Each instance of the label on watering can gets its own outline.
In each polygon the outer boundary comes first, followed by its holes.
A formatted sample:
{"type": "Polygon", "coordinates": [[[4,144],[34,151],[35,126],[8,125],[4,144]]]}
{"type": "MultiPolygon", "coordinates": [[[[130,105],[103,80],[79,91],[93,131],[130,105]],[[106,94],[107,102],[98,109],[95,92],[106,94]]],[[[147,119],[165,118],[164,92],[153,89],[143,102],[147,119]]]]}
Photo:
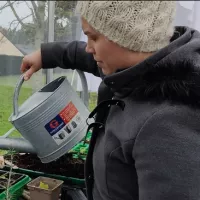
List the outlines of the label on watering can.
{"type": "Polygon", "coordinates": [[[63,143],[77,127],[82,121],[80,114],[75,106],[71,101],[61,112],[48,123],[45,126],[46,129],[52,137],[53,140],[59,145],[63,143]]]}

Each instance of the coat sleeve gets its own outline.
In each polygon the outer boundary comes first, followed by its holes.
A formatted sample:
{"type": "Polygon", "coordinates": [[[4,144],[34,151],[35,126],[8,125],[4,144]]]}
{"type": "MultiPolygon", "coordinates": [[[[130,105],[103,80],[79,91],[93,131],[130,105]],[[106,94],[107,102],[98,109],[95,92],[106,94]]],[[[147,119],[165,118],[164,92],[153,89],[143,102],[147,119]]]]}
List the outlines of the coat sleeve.
{"type": "Polygon", "coordinates": [[[93,58],[93,55],[88,53],[85,51],[86,43],[81,41],[74,41],[72,42],[59,42],[45,43],[41,44],[42,63],[42,67],[43,69],[54,68],[58,67],[66,69],[77,69],[86,72],[94,74],[96,76],[100,76],[99,70],[96,62],[93,58]]]}
{"type": "Polygon", "coordinates": [[[136,138],[133,152],[133,156],[135,161],[135,165],[138,177],[139,196],[139,200],[195,200],[200,199],[200,124],[200,116],[195,115],[194,112],[186,112],[171,110],[167,110],[154,114],[146,122],[141,129],[136,138]]]}

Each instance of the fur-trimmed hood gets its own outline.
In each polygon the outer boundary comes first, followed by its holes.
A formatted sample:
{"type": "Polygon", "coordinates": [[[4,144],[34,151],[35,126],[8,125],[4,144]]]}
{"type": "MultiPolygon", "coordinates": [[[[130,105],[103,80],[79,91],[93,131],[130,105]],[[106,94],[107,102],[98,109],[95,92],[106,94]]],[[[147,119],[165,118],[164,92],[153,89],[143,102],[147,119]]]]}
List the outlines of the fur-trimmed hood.
{"type": "Polygon", "coordinates": [[[186,27],[176,27],[174,35],[171,40],[170,45],[160,50],[144,61],[136,66],[129,68],[111,75],[104,78],[104,83],[112,89],[115,93],[115,95],[122,97],[129,95],[133,95],[137,100],[146,100],[161,101],[168,100],[172,102],[184,103],[185,104],[200,105],[200,33],[193,29],[186,27]]]}

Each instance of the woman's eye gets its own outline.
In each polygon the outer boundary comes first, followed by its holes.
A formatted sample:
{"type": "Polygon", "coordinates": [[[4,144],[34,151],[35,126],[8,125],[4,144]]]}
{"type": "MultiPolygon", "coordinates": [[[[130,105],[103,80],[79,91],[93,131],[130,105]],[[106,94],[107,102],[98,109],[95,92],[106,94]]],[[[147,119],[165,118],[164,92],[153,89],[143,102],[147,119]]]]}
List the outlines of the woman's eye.
{"type": "Polygon", "coordinates": [[[97,38],[96,37],[90,36],[89,39],[93,41],[96,41],[97,38]]]}

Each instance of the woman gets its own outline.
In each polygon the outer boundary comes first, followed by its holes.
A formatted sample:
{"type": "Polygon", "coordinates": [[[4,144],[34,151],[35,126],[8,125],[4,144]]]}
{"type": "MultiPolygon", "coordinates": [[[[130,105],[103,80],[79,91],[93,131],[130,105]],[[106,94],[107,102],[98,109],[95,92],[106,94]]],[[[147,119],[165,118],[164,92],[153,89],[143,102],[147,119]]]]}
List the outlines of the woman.
{"type": "Polygon", "coordinates": [[[93,128],[93,133],[85,167],[85,172],[88,200],[195,200],[200,199],[200,84],[200,32],[186,27],[173,27],[176,2],[170,1],[78,1],[77,10],[81,15],[83,32],[88,36],[88,43],[75,41],[70,43],[56,43],[42,44],[41,49],[25,57],[22,62],[21,71],[25,72],[24,76],[27,81],[32,74],[42,68],[54,68],[58,66],[62,68],[78,69],[102,77],[103,80],[99,88],[98,105],[90,117],[95,116],[96,122],[90,125],[88,129],[93,128]]]}

